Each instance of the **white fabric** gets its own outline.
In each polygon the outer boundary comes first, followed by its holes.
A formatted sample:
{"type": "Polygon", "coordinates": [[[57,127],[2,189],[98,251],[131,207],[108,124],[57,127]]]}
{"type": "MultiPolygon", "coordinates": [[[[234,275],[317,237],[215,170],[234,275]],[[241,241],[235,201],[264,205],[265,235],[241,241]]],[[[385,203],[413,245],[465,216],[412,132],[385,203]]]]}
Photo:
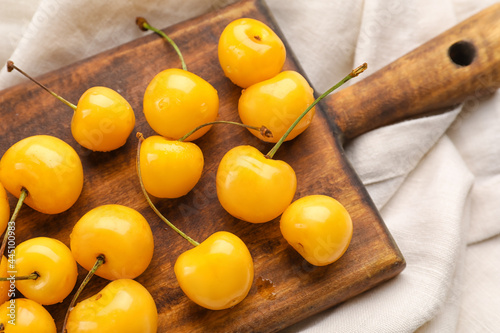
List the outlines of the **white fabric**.
{"type": "MultiPolygon", "coordinates": [[[[347,155],[371,194],[391,232],[407,260],[407,268],[396,278],[343,304],[290,327],[286,332],[497,332],[500,328],[500,272],[498,261],[500,254],[500,97],[498,92],[485,100],[475,101],[446,114],[401,123],[376,130],[359,137],[347,146],[347,155]]],[[[495,2],[490,0],[421,0],[395,1],[267,0],[269,7],[315,89],[322,92],[356,66],[366,61],[369,65],[368,75],[476,12],[495,2]]],[[[159,0],[143,1],[51,0],[0,0],[0,64],[10,58],[34,75],[50,71],[144,35],[131,22],[139,14],[164,27],[224,5],[231,1],[159,0]]],[[[23,81],[19,75],[7,74],[3,68],[0,72],[0,89],[23,81]]]]}

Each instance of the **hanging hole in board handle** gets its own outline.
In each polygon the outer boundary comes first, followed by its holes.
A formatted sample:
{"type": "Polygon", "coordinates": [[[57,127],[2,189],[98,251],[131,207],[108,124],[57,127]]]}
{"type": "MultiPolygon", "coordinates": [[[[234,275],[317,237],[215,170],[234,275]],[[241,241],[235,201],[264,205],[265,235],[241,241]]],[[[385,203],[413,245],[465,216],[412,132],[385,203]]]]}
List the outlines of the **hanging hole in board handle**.
{"type": "Polygon", "coordinates": [[[448,54],[452,62],[460,66],[464,66],[464,67],[469,65],[473,62],[476,55],[476,49],[474,45],[470,42],[461,40],[455,43],[450,46],[448,50],[448,54]]]}

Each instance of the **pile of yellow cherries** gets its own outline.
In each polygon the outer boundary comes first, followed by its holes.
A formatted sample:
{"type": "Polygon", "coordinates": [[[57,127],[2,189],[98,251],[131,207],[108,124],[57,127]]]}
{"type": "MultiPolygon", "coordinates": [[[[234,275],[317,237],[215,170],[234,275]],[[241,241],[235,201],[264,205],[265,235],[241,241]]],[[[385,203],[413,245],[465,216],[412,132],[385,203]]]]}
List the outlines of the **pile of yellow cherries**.
{"type": "MultiPolygon", "coordinates": [[[[356,69],[316,100],[305,78],[295,71],[282,71],[286,57],[285,46],[277,35],[262,22],[247,17],[229,23],[220,36],[218,52],[221,67],[228,78],[243,89],[237,106],[242,124],[217,120],[219,104],[218,92],[204,79],[188,71],[181,53],[173,41],[161,31],[149,25],[145,19],[138,18],[137,23],[142,30],[151,30],[165,38],[179,54],[183,69],[171,68],[158,73],[146,88],[143,103],[144,118],[158,135],[145,138],[138,132],[137,168],[139,181],[146,200],[159,217],[195,247],[177,257],[174,270],[179,286],[189,299],[206,309],[217,310],[233,307],[247,296],[254,279],[253,259],[245,243],[234,234],[224,231],[214,233],[200,244],[177,228],[156,208],[149,196],[166,199],[184,196],[193,189],[202,176],[204,164],[203,152],[193,141],[199,138],[217,123],[229,123],[243,126],[260,139],[276,145],[265,155],[252,146],[238,146],[228,151],[221,160],[216,175],[217,196],[222,207],[235,218],[252,223],[265,223],[281,216],[280,225],[283,236],[310,264],[321,266],[335,262],[347,250],[352,236],[352,222],[346,209],[335,199],[322,195],[310,195],[292,202],[298,185],[295,172],[287,162],[272,159],[284,140],[291,140],[307,129],[314,116],[314,107],[319,100],[366,68],[366,64],[356,69]],[[334,244],[325,250],[324,243],[334,244]]],[[[32,238],[12,247],[11,238],[15,229],[15,220],[23,203],[44,214],[56,214],[69,210],[81,195],[84,176],[80,157],[70,145],[53,136],[39,135],[23,139],[9,148],[0,159],[0,229],[5,231],[1,247],[0,286],[0,332],[57,332],[54,320],[43,306],[61,302],[75,289],[78,263],[89,272],[72,299],[61,332],[156,332],[158,317],[155,301],[146,288],[134,280],[146,270],[153,256],[153,235],[147,220],[134,209],[119,204],[94,207],[77,221],[70,236],[70,247],[56,239],[45,237],[32,238]],[[77,303],[78,296],[94,274],[112,281],[96,295],[77,303]],[[11,270],[16,266],[15,286],[26,298],[13,298],[11,270]],[[5,189],[19,199],[12,215],[5,189]],[[12,321],[13,308],[16,312],[15,325],[12,321]],[[142,260],[128,260],[131,256],[142,260]]],[[[75,141],[89,150],[107,152],[123,146],[135,127],[135,116],[131,106],[120,94],[106,87],[93,87],[86,91],[76,106],[31,78],[10,61],[7,68],[22,73],[74,110],[71,129],[75,141]]]]}

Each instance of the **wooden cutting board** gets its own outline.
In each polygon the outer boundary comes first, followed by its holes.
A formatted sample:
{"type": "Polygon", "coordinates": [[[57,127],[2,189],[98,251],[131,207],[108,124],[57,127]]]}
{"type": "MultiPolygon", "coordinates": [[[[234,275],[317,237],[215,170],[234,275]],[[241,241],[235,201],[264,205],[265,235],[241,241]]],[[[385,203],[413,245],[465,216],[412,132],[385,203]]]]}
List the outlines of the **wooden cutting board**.
{"type": "MultiPolygon", "coordinates": [[[[248,143],[267,153],[271,145],[261,142],[244,129],[217,125],[196,142],[203,150],[206,164],[201,181],[186,197],[173,200],[155,200],[160,211],[195,240],[202,241],[216,231],[225,230],[237,234],[248,246],[255,262],[255,279],[248,297],[234,308],[221,311],[206,310],[191,302],[180,290],[173,271],[176,258],[192,246],[168,228],[150,209],[141,192],[135,168],[136,141],[134,132],[141,131],[146,137],[154,134],[142,114],[142,98],[148,82],[163,69],[180,66],[176,54],[161,38],[152,34],[40,77],[43,83],[75,104],[86,89],[100,84],[118,91],[129,101],[136,113],[137,121],[135,130],[124,147],[109,153],[95,153],[80,147],[70,135],[71,110],[29,81],[0,92],[0,155],[16,142],[31,135],[44,134],[57,136],[72,145],[81,157],[85,176],[84,190],[76,204],[66,212],[56,215],[44,215],[25,206],[20,213],[16,227],[17,243],[36,236],[54,237],[69,245],[69,234],[79,218],[92,208],[105,204],[122,204],[136,209],[148,219],[154,234],[155,244],[154,257],[147,271],[137,278],[153,295],[159,311],[159,332],[274,332],[357,295],[395,276],[405,268],[405,261],[365,189],[346,159],[342,146],[345,141],[374,128],[427,112],[448,107],[484,91],[490,91],[499,85],[499,32],[495,22],[500,22],[499,5],[447,33],[351,87],[339,92],[320,105],[311,127],[296,139],[284,145],[275,157],[288,162],[297,171],[298,187],[295,199],[311,194],[326,194],[336,198],[345,205],[354,220],[354,234],[349,249],[340,260],[326,267],[315,267],[309,264],[287,244],[280,234],[279,220],[257,225],[237,220],[223,210],[217,199],[215,187],[215,175],[220,158],[232,147],[248,143]],[[460,66],[451,61],[447,53],[450,45],[464,38],[475,45],[476,54],[470,66],[460,66]],[[473,29],[479,22],[489,24],[491,29],[473,29]]],[[[190,71],[206,79],[218,90],[220,99],[220,119],[238,121],[237,103],[241,90],[224,77],[217,58],[217,44],[220,33],[229,22],[240,17],[253,17],[266,23],[280,33],[262,0],[246,0],[170,27],[164,30],[182,50],[190,71]]],[[[70,296],[63,303],[47,307],[60,329],[70,296]]],[[[96,293],[109,282],[95,276],[80,298],[80,300],[96,293]]],[[[289,46],[285,69],[301,70],[289,46]]],[[[78,285],[87,272],[79,267],[78,285]]],[[[11,208],[17,201],[10,195],[11,208]]]]}

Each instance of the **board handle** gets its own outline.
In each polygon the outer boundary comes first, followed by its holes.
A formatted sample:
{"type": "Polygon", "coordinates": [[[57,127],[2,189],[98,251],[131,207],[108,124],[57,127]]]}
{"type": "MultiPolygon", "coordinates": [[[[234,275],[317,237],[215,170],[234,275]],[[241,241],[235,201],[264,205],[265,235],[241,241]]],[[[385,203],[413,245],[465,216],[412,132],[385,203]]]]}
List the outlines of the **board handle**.
{"type": "Polygon", "coordinates": [[[445,111],[463,102],[475,102],[485,95],[494,93],[500,86],[500,3],[496,3],[431,40],[357,83],[330,96],[325,100],[327,117],[338,126],[344,141],[353,138],[376,128],[419,116],[432,112],[445,111]]]}

